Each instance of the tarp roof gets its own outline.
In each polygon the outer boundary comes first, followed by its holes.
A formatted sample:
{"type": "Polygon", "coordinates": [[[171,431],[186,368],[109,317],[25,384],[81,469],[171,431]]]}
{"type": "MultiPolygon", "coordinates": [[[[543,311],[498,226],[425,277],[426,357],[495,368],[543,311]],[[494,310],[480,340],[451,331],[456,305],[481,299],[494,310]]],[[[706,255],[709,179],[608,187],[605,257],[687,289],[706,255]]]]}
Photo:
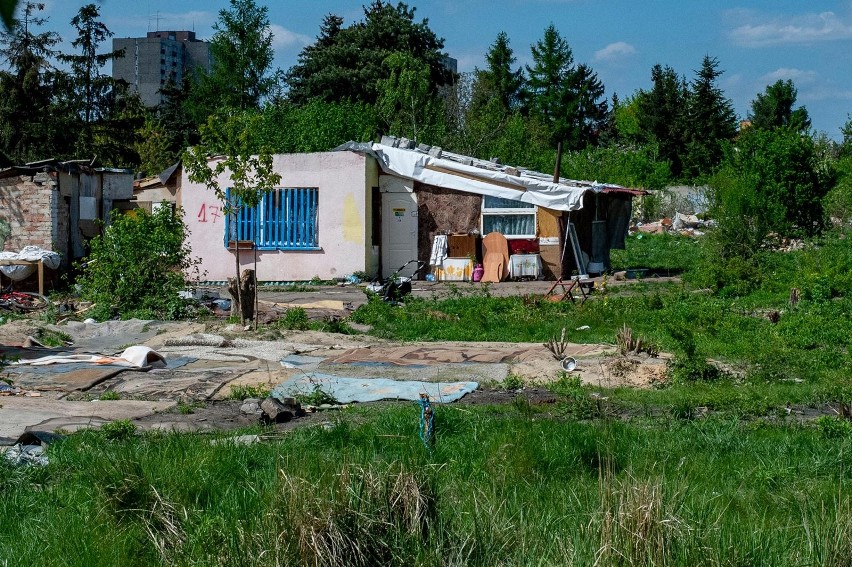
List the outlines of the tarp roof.
{"type": "MultiPolygon", "coordinates": [[[[486,161],[447,152],[427,146],[416,148],[395,147],[387,143],[360,143],[350,142],[334,149],[338,151],[347,150],[374,156],[384,172],[408,179],[439,187],[471,193],[520,201],[555,210],[572,211],[582,208],[582,195],[588,191],[603,192],[622,192],[634,194],[645,194],[643,192],[616,185],[572,180],[561,178],[559,183],[554,183],[551,176],[530,170],[502,165],[494,161],[486,161]]],[[[382,142],[399,143],[397,139],[386,137],[382,142]]]]}

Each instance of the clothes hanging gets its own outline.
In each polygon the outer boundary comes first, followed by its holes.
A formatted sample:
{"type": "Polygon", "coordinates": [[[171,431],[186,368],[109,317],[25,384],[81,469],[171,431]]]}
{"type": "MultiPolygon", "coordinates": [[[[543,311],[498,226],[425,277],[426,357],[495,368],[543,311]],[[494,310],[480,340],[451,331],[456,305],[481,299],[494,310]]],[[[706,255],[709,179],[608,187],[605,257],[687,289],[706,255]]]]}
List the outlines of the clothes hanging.
{"type": "Polygon", "coordinates": [[[430,265],[434,266],[438,266],[442,265],[444,260],[447,256],[448,243],[447,236],[442,234],[439,234],[434,237],[430,259],[430,265]]]}

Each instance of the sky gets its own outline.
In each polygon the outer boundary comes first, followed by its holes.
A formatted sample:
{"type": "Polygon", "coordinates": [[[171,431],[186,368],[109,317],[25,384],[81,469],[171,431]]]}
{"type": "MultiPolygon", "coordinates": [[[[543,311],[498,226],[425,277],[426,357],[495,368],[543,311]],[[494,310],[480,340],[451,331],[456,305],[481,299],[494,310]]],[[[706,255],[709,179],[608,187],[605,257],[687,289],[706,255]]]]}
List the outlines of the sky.
{"type": "MultiPolygon", "coordinates": [[[[485,66],[485,54],[499,32],[506,31],[520,67],[531,63],[530,46],[541,38],[546,27],[552,22],[571,46],[576,62],[590,65],[606,87],[607,99],[615,92],[621,99],[651,86],[650,73],[655,64],[667,65],[691,81],[706,54],[717,58],[723,74],[718,82],[741,119],[746,119],[752,100],[778,79],[792,79],[798,90],[798,104],[807,107],[815,130],[835,139],[852,111],[852,58],[847,55],[852,49],[852,1],[744,0],[733,2],[706,0],[427,0],[409,0],[417,20],[427,19],[432,30],[445,41],[446,54],[457,59],[460,73],[485,66]]],[[[200,39],[210,39],[219,10],[228,7],[228,0],[99,0],[102,19],[116,37],[136,37],[155,30],[194,30],[200,39]]],[[[295,63],[301,49],[315,40],[323,17],[330,12],[344,17],[344,25],[363,19],[362,5],[370,0],[280,0],[272,2],[257,2],[268,6],[277,66],[285,70],[295,63]]],[[[73,38],[69,21],[84,2],[65,0],[44,0],[49,24],[68,44],[73,38]]]]}

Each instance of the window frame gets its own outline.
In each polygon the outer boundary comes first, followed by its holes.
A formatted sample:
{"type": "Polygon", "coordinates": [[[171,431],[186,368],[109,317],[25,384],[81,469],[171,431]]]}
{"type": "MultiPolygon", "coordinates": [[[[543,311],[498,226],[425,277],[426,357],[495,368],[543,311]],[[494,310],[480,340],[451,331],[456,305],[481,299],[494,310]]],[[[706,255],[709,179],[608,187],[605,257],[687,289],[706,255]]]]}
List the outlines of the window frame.
{"type": "Polygon", "coordinates": [[[485,224],[486,216],[532,216],[532,234],[502,234],[508,239],[527,239],[536,238],[537,226],[537,214],[538,208],[536,205],[525,203],[518,201],[519,207],[487,207],[486,203],[489,198],[498,199],[505,201],[511,201],[511,199],[496,197],[492,197],[484,195],[482,200],[480,229],[482,234],[486,234],[485,229],[485,224]]]}
{"type": "MultiPolygon", "coordinates": [[[[254,208],[239,207],[237,211],[225,216],[224,237],[224,246],[228,249],[230,243],[237,241],[251,241],[256,250],[277,251],[314,251],[321,250],[320,242],[319,215],[319,187],[277,187],[263,195],[259,204],[254,208]],[[253,219],[256,214],[259,218],[256,223],[253,219]]],[[[226,189],[226,201],[231,204],[231,188],[226,189]]]]}

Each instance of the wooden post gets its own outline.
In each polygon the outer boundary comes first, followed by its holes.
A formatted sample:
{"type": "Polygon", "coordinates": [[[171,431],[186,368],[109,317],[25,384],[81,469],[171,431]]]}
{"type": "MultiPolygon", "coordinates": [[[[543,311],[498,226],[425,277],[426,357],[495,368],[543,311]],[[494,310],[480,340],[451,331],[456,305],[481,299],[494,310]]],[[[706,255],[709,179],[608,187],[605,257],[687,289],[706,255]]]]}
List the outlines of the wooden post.
{"type": "MultiPolygon", "coordinates": [[[[555,169],[554,167],[553,183],[558,184],[561,176],[561,163],[563,148],[562,141],[558,142],[555,169]]],[[[564,251],[565,247],[566,227],[565,225],[564,212],[561,212],[558,223],[558,234],[559,250],[564,251]]],[[[561,280],[564,276],[564,254],[560,253],[560,257],[558,279],[561,280]]]]}

